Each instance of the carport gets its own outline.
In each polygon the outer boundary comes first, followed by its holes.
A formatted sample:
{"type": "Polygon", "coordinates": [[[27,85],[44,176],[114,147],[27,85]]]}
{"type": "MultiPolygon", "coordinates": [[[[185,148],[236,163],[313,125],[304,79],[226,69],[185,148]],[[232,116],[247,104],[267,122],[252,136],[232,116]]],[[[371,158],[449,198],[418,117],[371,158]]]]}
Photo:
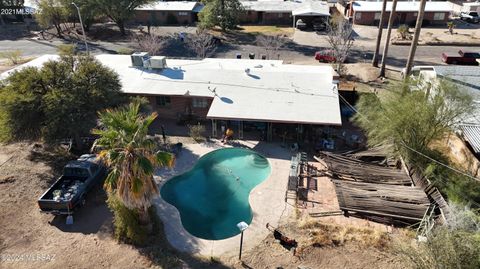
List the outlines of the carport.
{"type": "Polygon", "coordinates": [[[295,29],[297,19],[302,19],[307,25],[311,25],[312,21],[316,19],[322,19],[326,21],[330,16],[330,12],[329,7],[327,4],[320,2],[309,2],[297,9],[292,10],[293,22],[293,26],[295,29]]]}

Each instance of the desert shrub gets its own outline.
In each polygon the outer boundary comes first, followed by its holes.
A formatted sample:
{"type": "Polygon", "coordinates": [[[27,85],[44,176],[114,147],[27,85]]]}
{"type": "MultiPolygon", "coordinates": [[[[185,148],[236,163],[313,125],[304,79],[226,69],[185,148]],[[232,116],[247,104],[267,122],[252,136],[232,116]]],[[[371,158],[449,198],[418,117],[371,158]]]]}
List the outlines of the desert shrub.
{"type": "Polygon", "coordinates": [[[19,50],[10,50],[12,51],[8,51],[0,52],[0,58],[4,58],[8,60],[9,64],[14,65],[21,63],[22,59],[22,52],[19,50]]]}
{"type": "Polygon", "coordinates": [[[132,49],[123,47],[117,50],[118,55],[119,54],[124,55],[130,55],[135,51],[132,49]]]}
{"type": "Polygon", "coordinates": [[[137,245],[144,245],[147,243],[148,235],[148,231],[147,227],[139,225],[139,214],[133,210],[129,209],[117,198],[115,192],[108,195],[107,203],[114,216],[113,220],[114,228],[114,234],[116,239],[123,242],[130,243],[137,245]]]}
{"type": "Polygon", "coordinates": [[[404,24],[402,25],[400,25],[397,29],[397,31],[401,38],[403,40],[407,39],[407,37],[409,33],[409,29],[408,25],[404,24]]]}
{"type": "Polygon", "coordinates": [[[447,216],[447,225],[435,227],[425,240],[421,241],[394,240],[393,248],[395,252],[404,258],[405,261],[414,268],[428,269],[445,268],[480,268],[480,217],[474,212],[465,207],[454,204],[450,204],[450,212],[447,216]]]}
{"type": "Polygon", "coordinates": [[[205,139],[205,134],[206,130],[204,125],[198,124],[196,125],[189,125],[189,133],[192,138],[196,141],[198,142],[206,140],[205,139]]]}

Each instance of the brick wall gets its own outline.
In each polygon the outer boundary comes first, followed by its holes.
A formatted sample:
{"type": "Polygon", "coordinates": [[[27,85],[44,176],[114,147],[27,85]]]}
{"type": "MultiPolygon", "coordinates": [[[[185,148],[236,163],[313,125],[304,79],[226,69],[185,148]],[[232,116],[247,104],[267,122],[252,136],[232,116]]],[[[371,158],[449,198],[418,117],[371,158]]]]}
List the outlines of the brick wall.
{"type": "MultiPolygon", "coordinates": [[[[375,19],[375,13],[381,13],[379,12],[365,12],[355,11],[353,18],[354,24],[367,25],[378,25],[380,18],[375,19]],[[358,14],[360,14],[358,18],[358,14]]],[[[445,25],[449,19],[450,12],[425,12],[424,17],[424,21],[428,21],[432,25],[445,25]],[[443,20],[434,20],[435,13],[444,13],[444,17],[443,20]]],[[[408,24],[414,26],[417,18],[416,13],[418,12],[396,12],[395,18],[394,25],[403,24],[408,24]]],[[[387,25],[388,19],[391,12],[385,12],[385,25],[387,25]]]]}
{"type": "Polygon", "coordinates": [[[170,24],[172,25],[177,24],[182,25],[191,24],[196,21],[196,14],[191,12],[177,11],[160,11],[140,10],[136,10],[135,15],[133,21],[143,25],[147,25],[149,21],[151,25],[166,25],[170,24]]]}
{"type": "Polygon", "coordinates": [[[208,101],[208,106],[205,108],[197,108],[193,107],[192,102],[193,97],[175,96],[170,96],[170,104],[167,106],[161,106],[157,105],[156,96],[152,95],[147,96],[143,96],[148,99],[153,110],[157,112],[160,118],[167,118],[176,119],[178,114],[183,114],[188,113],[188,111],[201,118],[206,118],[206,116],[210,107],[211,103],[213,99],[211,98],[206,98],[208,101]]]}
{"type": "Polygon", "coordinates": [[[289,25],[293,24],[293,20],[291,12],[276,13],[271,13],[252,11],[246,11],[239,16],[240,23],[247,24],[254,24],[277,25],[289,25]]]}

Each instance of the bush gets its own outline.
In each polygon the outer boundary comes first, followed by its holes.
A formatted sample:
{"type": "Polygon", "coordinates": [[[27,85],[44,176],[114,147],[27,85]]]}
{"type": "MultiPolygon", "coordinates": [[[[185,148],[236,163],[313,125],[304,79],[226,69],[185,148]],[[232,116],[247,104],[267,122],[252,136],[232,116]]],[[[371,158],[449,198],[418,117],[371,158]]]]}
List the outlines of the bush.
{"type": "Polygon", "coordinates": [[[11,50],[13,51],[8,51],[0,52],[0,58],[4,58],[8,60],[9,64],[14,65],[21,63],[22,59],[22,52],[19,50],[11,50]]]}
{"type": "Polygon", "coordinates": [[[139,214],[133,210],[127,208],[118,198],[115,193],[108,194],[107,204],[114,216],[113,222],[115,230],[114,233],[116,239],[123,242],[130,243],[136,245],[144,245],[147,243],[148,235],[148,231],[147,227],[139,225],[139,214]]]}
{"type": "Polygon", "coordinates": [[[206,132],[205,126],[204,126],[200,124],[196,125],[189,125],[189,133],[190,135],[195,141],[200,142],[205,140],[205,130],[206,132]]]}
{"type": "Polygon", "coordinates": [[[397,32],[398,32],[402,40],[408,39],[407,38],[409,34],[409,29],[408,25],[404,24],[402,25],[401,25],[397,28],[397,32]]]}

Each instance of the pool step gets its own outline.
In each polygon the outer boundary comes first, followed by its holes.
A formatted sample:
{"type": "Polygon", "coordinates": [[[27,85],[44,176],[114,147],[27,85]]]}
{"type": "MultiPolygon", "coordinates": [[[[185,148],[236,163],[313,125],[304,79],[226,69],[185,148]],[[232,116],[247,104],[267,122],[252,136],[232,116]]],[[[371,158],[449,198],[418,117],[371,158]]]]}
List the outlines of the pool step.
{"type": "Polygon", "coordinates": [[[268,160],[260,156],[256,155],[255,155],[253,159],[253,165],[259,167],[265,167],[269,165],[268,160]]]}

